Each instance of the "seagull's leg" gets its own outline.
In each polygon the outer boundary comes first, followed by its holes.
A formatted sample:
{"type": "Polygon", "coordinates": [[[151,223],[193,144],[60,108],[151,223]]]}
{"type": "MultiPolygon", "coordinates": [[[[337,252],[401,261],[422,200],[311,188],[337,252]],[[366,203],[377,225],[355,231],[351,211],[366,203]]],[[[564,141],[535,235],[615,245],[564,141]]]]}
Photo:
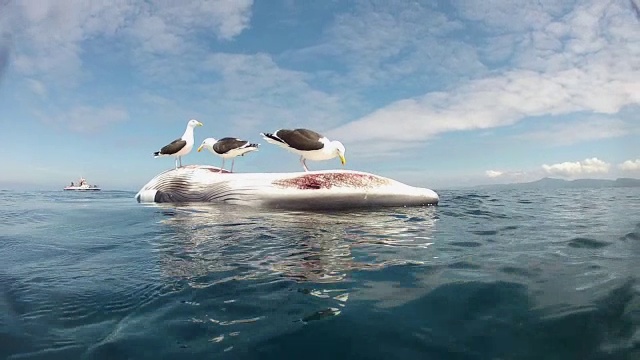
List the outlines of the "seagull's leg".
{"type": "Polygon", "coordinates": [[[181,156],[179,156],[180,167],[182,167],[183,166],[181,160],[181,156]]]}
{"type": "Polygon", "coordinates": [[[220,169],[220,173],[222,173],[224,168],[225,159],[223,157],[222,159],[222,165],[220,169]]]}
{"type": "Polygon", "coordinates": [[[179,168],[178,167],[178,159],[176,156],[175,161],[175,169],[179,168]]]}
{"type": "Polygon", "coordinates": [[[233,169],[235,158],[232,159],[232,164],[230,172],[233,172],[233,169]]]}
{"type": "Polygon", "coordinates": [[[300,158],[300,162],[301,162],[306,173],[307,172],[309,171],[307,167],[305,162],[306,160],[302,155],[300,158]]]}

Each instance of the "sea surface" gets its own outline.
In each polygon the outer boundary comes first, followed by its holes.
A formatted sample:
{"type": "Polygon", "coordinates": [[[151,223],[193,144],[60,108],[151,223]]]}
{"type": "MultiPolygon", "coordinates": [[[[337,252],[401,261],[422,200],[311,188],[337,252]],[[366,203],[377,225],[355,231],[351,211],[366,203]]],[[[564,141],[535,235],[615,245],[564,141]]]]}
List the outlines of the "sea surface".
{"type": "Polygon", "coordinates": [[[269,211],[230,205],[143,205],[133,199],[134,193],[105,191],[94,193],[0,191],[0,359],[497,359],[640,359],[640,187],[537,191],[441,190],[441,205],[415,208],[384,208],[368,211],[318,212],[269,211]]]}

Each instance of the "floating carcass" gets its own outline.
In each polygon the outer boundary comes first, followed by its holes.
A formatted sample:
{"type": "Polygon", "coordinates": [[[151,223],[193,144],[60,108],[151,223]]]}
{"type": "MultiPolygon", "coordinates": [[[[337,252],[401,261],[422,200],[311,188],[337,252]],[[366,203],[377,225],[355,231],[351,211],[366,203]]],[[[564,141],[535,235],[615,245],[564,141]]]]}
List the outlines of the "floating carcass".
{"type": "Polygon", "coordinates": [[[295,209],[339,209],[393,206],[417,206],[436,205],[439,200],[438,194],[430,189],[411,186],[392,179],[364,172],[345,170],[334,170],[282,173],[233,173],[222,171],[218,167],[203,165],[190,165],[162,172],[149,181],[135,196],[137,202],[174,203],[229,203],[272,208],[295,209]]]}

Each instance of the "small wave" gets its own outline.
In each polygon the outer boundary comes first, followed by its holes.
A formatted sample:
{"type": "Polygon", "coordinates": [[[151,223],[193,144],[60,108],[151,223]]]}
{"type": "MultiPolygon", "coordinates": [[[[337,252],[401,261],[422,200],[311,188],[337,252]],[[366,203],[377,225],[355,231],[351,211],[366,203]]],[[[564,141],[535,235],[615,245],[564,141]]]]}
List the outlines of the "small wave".
{"type": "Polygon", "coordinates": [[[640,240],[640,232],[630,232],[621,237],[622,240],[633,240],[635,241],[640,240]]]}
{"type": "Polygon", "coordinates": [[[455,241],[453,242],[449,242],[450,245],[461,247],[479,247],[483,245],[483,244],[479,242],[469,241],[455,241]]]}
{"type": "Polygon", "coordinates": [[[514,225],[509,225],[511,226],[506,226],[502,228],[501,227],[501,231],[508,231],[515,230],[519,229],[519,227],[514,225]]]}
{"type": "Polygon", "coordinates": [[[6,227],[18,225],[32,225],[46,223],[52,220],[55,214],[31,209],[14,209],[7,207],[0,210],[0,226],[6,227]]]}
{"type": "Polygon", "coordinates": [[[472,231],[473,234],[484,236],[493,235],[497,235],[498,233],[498,231],[494,230],[475,230],[477,231],[472,231]]]}
{"type": "Polygon", "coordinates": [[[526,268],[514,266],[505,266],[500,268],[500,272],[501,271],[507,274],[520,276],[524,277],[531,278],[535,277],[540,274],[540,269],[532,270],[526,268]]]}
{"type": "Polygon", "coordinates": [[[459,261],[461,262],[457,262],[447,265],[447,267],[454,269],[480,269],[481,267],[480,265],[473,263],[465,261],[459,261]]]}
{"type": "Polygon", "coordinates": [[[568,246],[575,248],[586,248],[595,249],[605,247],[611,245],[611,243],[590,238],[579,237],[572,239],[568,242],[568,246]]]}
{"type": "Polygon", "coordinates": [[[505,214],[497,213],[492,211],[476,209],[472,209],[474,210],[468,210],[464,213],[473,217],[478,217],[492,219],[504,219],[509,217],[505,214]]]}

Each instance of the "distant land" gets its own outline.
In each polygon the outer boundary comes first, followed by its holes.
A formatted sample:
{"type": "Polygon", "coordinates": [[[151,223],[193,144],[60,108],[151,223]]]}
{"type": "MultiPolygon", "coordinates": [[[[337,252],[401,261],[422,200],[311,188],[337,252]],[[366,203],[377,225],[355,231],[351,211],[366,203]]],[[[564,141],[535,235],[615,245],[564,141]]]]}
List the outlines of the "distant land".
{"type": "Polygon", "coordinates": [[[474,189],[494,189],[498,190],[513,189],[559,189],[566,188],[570,189],[577,188],[600,188],[623,187],[640,187],[640,179],[630,178],[618,178],[614,180],[606,179],[582,179],[568,180],[546,177],[536,181],[520,183],[498,184],[480,185],[471,187],[474,189]]]}

